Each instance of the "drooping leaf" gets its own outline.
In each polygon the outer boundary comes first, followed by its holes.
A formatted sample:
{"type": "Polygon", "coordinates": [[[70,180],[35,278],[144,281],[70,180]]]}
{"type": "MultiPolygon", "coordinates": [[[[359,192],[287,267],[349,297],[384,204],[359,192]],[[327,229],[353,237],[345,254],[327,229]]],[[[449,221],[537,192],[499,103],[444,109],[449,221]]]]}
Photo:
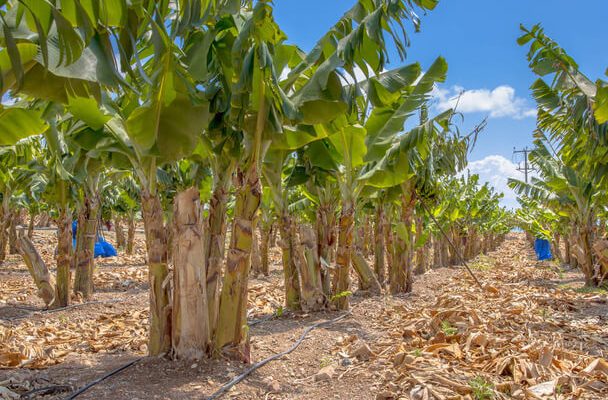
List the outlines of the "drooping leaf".
{"type": "Polygon", "coordinates": [[[20,140],[33,135],[37,135],[43,133],[48,127],[45,121],[41,118],[41,114],[39,111],[20,108],[5,108],[0,111],[0,145],[13,145],[20,140]]]}
{"type": "Polygon", "coordinates": [[[97,130],[101,129],[107,121],[111,120],[111,116],[104,113],[95,99],[82,97],[70,97],[68,99],[68,103],[67,108],[70,113],[90,126],[92,129],[97,130]]]}

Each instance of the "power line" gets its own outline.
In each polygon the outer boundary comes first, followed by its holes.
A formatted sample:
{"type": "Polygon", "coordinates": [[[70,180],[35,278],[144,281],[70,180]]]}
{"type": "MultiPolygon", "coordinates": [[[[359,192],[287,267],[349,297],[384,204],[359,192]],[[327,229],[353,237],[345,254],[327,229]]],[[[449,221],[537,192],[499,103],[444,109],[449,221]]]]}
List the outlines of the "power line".
{"type": "Polygon", "coordinates": [[[535,168],[531,166],[530,165],[528,161],[528,154],[529,154],[531,150],[529,150],[526,146],[523,150],[519,150],[513,149],[513,157],[517,154],[524,154],[523,165],[524,163],[523,168],[520,162],[518,165],[517,170],[524,173],[525,177],[525,182],[528,183],[528,179],[529,173],[535,170],[535,168]]]}

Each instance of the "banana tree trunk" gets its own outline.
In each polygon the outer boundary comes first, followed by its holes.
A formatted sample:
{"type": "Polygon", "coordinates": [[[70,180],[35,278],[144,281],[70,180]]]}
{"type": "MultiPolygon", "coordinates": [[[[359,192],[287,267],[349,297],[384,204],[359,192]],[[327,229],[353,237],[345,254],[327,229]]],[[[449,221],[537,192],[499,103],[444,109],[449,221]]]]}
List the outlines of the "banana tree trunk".
{"type": "Polygon", "coordinates": [[[231,181],[232,169],[225,171],[218,171],[209,207],[209,215],[206,222],[205,243],[206,285],[207,304],[209,311],[210,329],[212,336],[216,329],[219,309],[220,291],[220,280],[222,276],[222,268],[224,261],[226,230],[227,199],[231,181]]]}
{"type": "Polygon", "coordinates": [[[354,230],[354,204],[350,201],[343,201],[342,208],[338,224],[338,244],[336,264],[337,264],[337,270],[334,276],[333,286],[334,298],[334,304],[338,310],[347,310],[349,307],[349,301],[348,292],[350,288],[350,275],[349,275],[352,258],[352,250],[354,230]]]}
{"type": "Polygon", "coordinates": [[[31,239],[33,238],[33,235],[35,227],[35,214],[31,213],[33,214],[30,214],[29,219],[27,233],[28,238],[31,239]]]}
{"type": "Polygon", "coordinates": [[[381,293],[381,286],[373,270],[369,265],[361,253],[357,252],[352,254],[352,258],[353,266],[359,278],[360,284],[360,290],[367,291],[376,294],[381,293]]]}
{"type": "Polygon", "coordinates": [[[588,224],[580,228],[580,245],[582,249],[582,260],[578,260],[581,265],[581,268],[585,276],[585,281],[587,286],[597,286],[598,282],[597,276],[595,276],[594,263],[593,257],[592,242],[592,235],[591,228],[588,224]]]}
{"type": "Polygon", "coordinates": [[[3,200],[0,206],[0,263],[4,262],[6,258],[6,253],[8,241],[8,230],[10,223],[10,213],[9,204],[10,194],[6,192],[3,195],[3,200]]]}
{"type": "Polygon", "coordinates": [[[121,216],[117,215],[114,219],[114,226],[116,238],[117,248],[124,249],[126,245],[126,240],[123,227],[122,224],[123,220],[121,216]]]}
{"type": "Polygon", "coordinates": [[[492,235],[488,233],[482,235],[480,242],[480,253],[483,254],[487,254],[490,250],[490,246],[492,235]]]}
{"type": "Polygon", "coordinates": [[[442,237],[441,242],[441,253],[442,267],[448,267],[449,265],[449,243],[447,239],[442,237]]]}
{"type": "Polygon", "coordinates": [[[171,306],[169,302],[169,287],[165,283],[168,273],[167,233],[163,219],[163,211],[159,197],[144,190],[141,197],[146,239],[149,272],[150,298],[150,326],[148,351],[151,356],[155,356],[168,353],[171,348],[171,306]]]}
{"type": "Polygon", "coordinates": [[[327,298],[331,295],[331,275],[328,267],[329,267],[331,260],[331,249],[335,241],[335,232],[334,234],[335,218],[331,206],[327,204],[320,204],[317,210],[316,228],[317,238],[318,269],[320,269],[323,292],[327,298]]]}
{"type": "Polygon", "coordinates": [[[38,289],[38,295],[40,296],[47,306],[53,303],[56,294],[55,281],[31,240],[27,236],[20,232],[17,239],[17,250],[22,257],[38,289]]]}
{"type": "Polygon", "coordinates": [[[172,229],[174,224],[173,213],[174,212],[170,211],[165,213],[164,214],[164,219],[166,228],[167,226],[167,231],[166,235],[167,239],[167,259],[170,264],[173,260],[174,240],[174,229],[172,229]]]}
{"type": "Polygon", "coordinates": [[[265,276],[269,276],[269,248],[272,225],[268,226],[270,227],[266,226],[262,227],[260,237],[260,253],[261,259],[260,264],[260,272],[265,276]]]}
{"type": "Polygon", "coordinates": [[[597,268],[598,266],[597,275],[598,281],[597,285],[601,286],[608,276],[608,240],[604,239],[601,239],[594,241],[593,246],[594,254],[597,260],[597,268]]]}
{"type": "Polygon", "coordinates": [[[18,211],[11,213],[11,216],[9,220],[8,235],[9,254],[18,254],[17,247],[17,226],[19,223],[20,218],[20,214],[18,211]]]}
{"type": "Polygon", "coordinates": [[[565,256],[564,260],[566,264],[570,265],[572,264],[572,260],[571,251],[570,241],[568,237],[565,237],[564,240],[564,254],[565,252],[564,258],[565,256]]]}
{"type": "Polygon", "coordinates": [[[46,212],[42,212],[39,216],[38,226],[41,227],[49,227],[50,225],[50,218],[48,213],[46,212]]]}
{"type": "Polygon", "coordinates": [[[202,231],[200,198],[198,189],[192,188],[180,193],[175,197],[174,206],[174,249],[173,254],[174,274],[173,278],[174,284],[172,316],[172,345],[173,355],[179,359],[200,359],[206,355],[210,340],[210,331],[206,287],[206,277],[204,240],[202,231]]]}
{"type": "Polygon", "coordinates": [[[413,244],[411,231],[412,221],[412,217],[414,202],[414,195],[403,197],[401,212],[401,221],[403,228],[401,234],[397,235],[395,242],[395,258],[393,267],[390,276],[390,290],[392,294],[403,293],[409,293],[412,289],[412,250],[413,244]]]}
{"type": "Polygon", "coordinates": [[[371,254],[372,234],[372,225],[371,220],[369,215],[365,215],[364,221],[363,232],[363,239],[362,243],[363,249],[363,255],[366,257],[371,254]]]}
{"type": "MultiPolygon", "coordinates": [[[[426,271],[426,262],[425,255],[426,247],[422,244],[416,251],[415,260],[416,266],[415,270],[415,274],[420,275],[424,274],[426,271]]],[[[416,230],[416,242],[422,237],[424,228],[422,218],[419,217],[415,218],[416,230]]]]}
{"type": "Polygon", "coordinates": [[[564,263],[564,258],[561,249],[561,236],[558,234],[554,234],[551,246],[552,246],[554,255],[557,259],[561,265],[564,263]]]}
{"type": "Polygon", "coordinates": [[[379,282],[383,286],[386,278],[385,271],[385,235],[386,223],[383,203],[378,203],[376,210],[376,214],[374,228],[374,271],[379,282]]]}
{"type": "Polygon", "coordinates": [[[440,240],[434,235],[432,238],[433,259],[432,264],[432,268],[437,268],[441,267],[440,254],[440,240]]]}
{"type": "Polygon", "coordinates": [[[74,288],[74,293],[80,292],[86,300],[92,296],[94,288],[93,283],[93,273],[95,264],[94,257],[94,252],[97,236],[99,203],[94,195],[92,196],[86,196],[84,202],[83,207],[78,219],[77,243],[76,252],[74,258],[75,271],[74,288]]]}
{"type": "MultiPolygon", "coordinates": [[[[362,260],[365,261],[365,231],[363,226],[357,226],[357,220],[355,217],[355,224],[354,243],[353,247],[351,251],[351,262],[357,275],[358,282],[358,286],[360,289],[369,285],[369,282],[364,282],[365,277],[360,273],[358,268],[355,262],[355,255],[358,254],[360,255],[362,260]]],[[[367,290],[366,288],[361,290],[367,290]]],[[[364,264],[368,265],[366,262],[364,264]]],[[[363,269],[366,268],[362,266],[363,269]]],[[[365,274],[365,272],[362,273],[365,274]]]]}
{"type": "Polygon", "coordinates": [[[431,256],[433,249],[433,245],[430,239],[429,239],[425,245],[425,251],[424,258],[425,266],[425,270],[428,271],[431,269],[431,263],[432,261],[431,256]]]}
{"type": "Polygon", "coordinates": [[[72,213],[67,207],[59,206],[59,215],[56,222],[57,226],[58,243],[56,260],[57,264],[56,292],[54,304],[55,307],[66,307],[69,303],[70,286],[71,276],[70,267],[73,254],[72,237],[72,213]]]}
{"type": "Polygon", "coordinates": [[[580,263],[578,257],[576,249],[579,248],[578,243],[577,235],[575,230],[574,230],[570,238],[571,260],[571,267],[575,268],[579,268],[580,263]]]}
{"type": "Polygon", "coordinates": [[[300,230],[300,244],[297,249],[300,259],[299,266],[299,270],[301,282],[301,299],[300,304],[303,311],[308,312],[322,310],[326,305],[326,297],[323,292],[321,273],[319,268],[319,264],[314,230],[308,226],[302,226],[300,230]]]}
{"type": "Polygon", "coordinates": [[[276,228],[276,224],[274,221],[270,229],[270,240],[269,247],[272,248],[276,247],[277,243],[278,229],[276,228]]]}
{"type": "Polygon", "coordinates": [[[132,255],[134,250],[135,228],[135,217],[133,213],[130,213],[128,217],[128,228],[127,235],[126,252],[128,255],[132,255]]]}
{"type": "Polygon", "coordinates": [[[448,247],[449,256],[448,263],[451,266],[457,265],[459,262],[459,260],[457,256],[456,249],[462,249],[460,240],[460,236],[457,233],[455,229],[452,229],[450,233],[450,238],[452,242],[454,245],[454,247],[448,247]]]}
{"type": "Polygon", "coordinates": [[[260,245],[260,240],[258,240],[258,233],[254,230],[252,237],[253,242],[252,243],[251,267],[252,276],[256,277],[262,273],[262,263],[260,245]]]}
{"type": "Polygon", "coordinates": [[[526,232],[525,234],[529,244],[530,244],[531,247],[534,247],[535,238],[533,236],[530,232],[526,232]]]}
{"type": "Polygon", "coordinates": [[[386,264],[388,273],[384,283],[390,283],[390,276],[392,272],[394,267],[395,257],[395,249],[394,236],[392,230],[392,225],[387,221],[386,228],[384,233],[385,235],[385,242],[387,251],[386,252],[386,264]]]}
{"type": "Polygon", "coordinates": [[[250,345],[246,318],[248,287],[248,278],[251,265],[252,237],[256,224],[257,212],[261,202],[261,188],[258,170],[256,163],[252,163],[244,175],[237,191],[230,245],[227,256],[226,269],[223,279],[221,292],[217,327],[214,343],[216,354],[221,352],[232,358],[250,362],[250,345]]]}
{"type": "Polygon", "coordinates": [[[475,257],[474,241],[476,240],[476,234],[473,229],[469,229],[467,234],[464,234],[461,238],[461,245],[465,250],[465,260],[469,260],[475,257]]]}
{"type": "Polygon", "coordinates": [[[279,222],[279,229],[281,234],[281,238],[280,242],[282,251],[282,259],[284,275],[285,303],[287,308],[294,310],[300,310],[301,295],[297,264],[296,239],[297,234],[295,225],[291,217],[287,211],[282,211],[279,222]]]}

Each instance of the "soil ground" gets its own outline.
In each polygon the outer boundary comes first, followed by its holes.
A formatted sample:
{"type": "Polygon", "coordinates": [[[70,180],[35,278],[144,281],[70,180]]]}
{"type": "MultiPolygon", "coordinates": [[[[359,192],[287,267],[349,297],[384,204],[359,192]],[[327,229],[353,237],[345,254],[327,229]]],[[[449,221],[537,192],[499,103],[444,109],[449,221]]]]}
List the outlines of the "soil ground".
{"type": "MultiPolygon", "coordinates": [[[[480,289],[462,267],[434,269],[416,278],[412,295],[368,297],[355,293],[351,299],[351,313],[339,322],[313,330],[294,352],[259,369],[223,396],[228,399],[334,399],[579,398],[608,399],[608,303],[606,292],[583,289],[583,275],[555,264],[535,262],[531,248],[521,234],[511,234],[498,249],[469,263],[485,289],[480,289]]],[[[148,290],[143,238],[138,235],[135,255],[98,260],[95,276],[96,293],[91,301],[83,304],[77,298],[70,309],[46,312],[26,268],[18,256],[12,255],[0,269],[0,368],[0,398],[36,389],[57,385],[56,391],[41,398],[65,398],[72,391],[137,358],[139,362],[84,392],[78,399],[204,399],[249,366],[224,360],[178,361],[146,357],[146,342],[148,290]]],[[[254,363],[290,347],[309,325],[341,316],[339,312],[308,314],[282,313],[282,274],[278,249],[273,248],[271,276],[250,280],[250,309],[252,353],[254,363]]],[[[53,265],[54,231],[35,231],[35,242],[48,265],[53,265]]]]}

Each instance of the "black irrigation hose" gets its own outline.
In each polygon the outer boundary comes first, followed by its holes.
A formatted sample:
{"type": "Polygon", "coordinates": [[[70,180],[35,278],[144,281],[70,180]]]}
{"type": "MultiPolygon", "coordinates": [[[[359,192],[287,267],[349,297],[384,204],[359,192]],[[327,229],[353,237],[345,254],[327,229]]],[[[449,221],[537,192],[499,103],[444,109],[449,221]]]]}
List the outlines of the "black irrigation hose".
{"type": "Polygon", "coordinates": [[[88,390],[95,385],[113,376],[130,367],[136,363],[143,359],[143,357],[140,357],[110,372],[95,380],[84,386],[63,400],[73,400],[81,394],[88,390]]]}
{"type": "MultiPolygon", "coordinates": [[[[80,388],[80,389],[64,399],[65,400],[72,400],[89,389],[93,386],[130,367],[144,358],[140,357],[116,369],[80,388]]],[[[53,386],[37,389],[23,394],[21,398],[27,399],[30,397],[24,397],[38,392],[50,390],[59,390],[59,388],[63,388],[69,390],[70,386],[53,386]]],[[[343,318],[350,313],[350,312],[333,320],[320,323],[315,325],[307,330],[305,334],[316,327],[335,322],[343,318]]],[[[268,321],[274,318],[276,314],[273,314],[252,322],[251,321],[250,326],[268,321]]],[[[243,378],[253,371],[255,366],[259,367],[272,360],[268,360],[263,364],[259,363],[254,365],[250,370],[246,372],[243,378]]],[[[298,346],[295,347],[282,355],[287,354],[295,349],[298,346]]],[[[233,385],[241,381],[240,380],[232,384],[233,385]]],[[[304,338],[303,336],[299,342],[301,342],[304,338]]]]}
{"type": "Polygon", "coordinates": [[[483,286],[474,274],[468,265],[464,258],[448,236],[447,235],[439,223],[434,216],[429,210],[426,205],[424,201],[421,201],[422,206],[426,212],[431,218],[435,223],[439,229],[441,233],[451,246],[463,265],[479,287],[483,290],[484,288],[483,286]]]}
{"type": "Polygon", "coordinates": [[[219,398],[231,388],[242,381],[253,372],[272,361],[273,361],[293,352],[303,341],[311,331],[321,326],[330,325],[343,319],[352,313],[350,311],[334,319],[317,323],[306,328],[298,340],[288,349],[280,353],[278,353],[259,362],[253,365],[244,372],[234,378],[208,397],[205,400],[214,400],[219,398]]]}

